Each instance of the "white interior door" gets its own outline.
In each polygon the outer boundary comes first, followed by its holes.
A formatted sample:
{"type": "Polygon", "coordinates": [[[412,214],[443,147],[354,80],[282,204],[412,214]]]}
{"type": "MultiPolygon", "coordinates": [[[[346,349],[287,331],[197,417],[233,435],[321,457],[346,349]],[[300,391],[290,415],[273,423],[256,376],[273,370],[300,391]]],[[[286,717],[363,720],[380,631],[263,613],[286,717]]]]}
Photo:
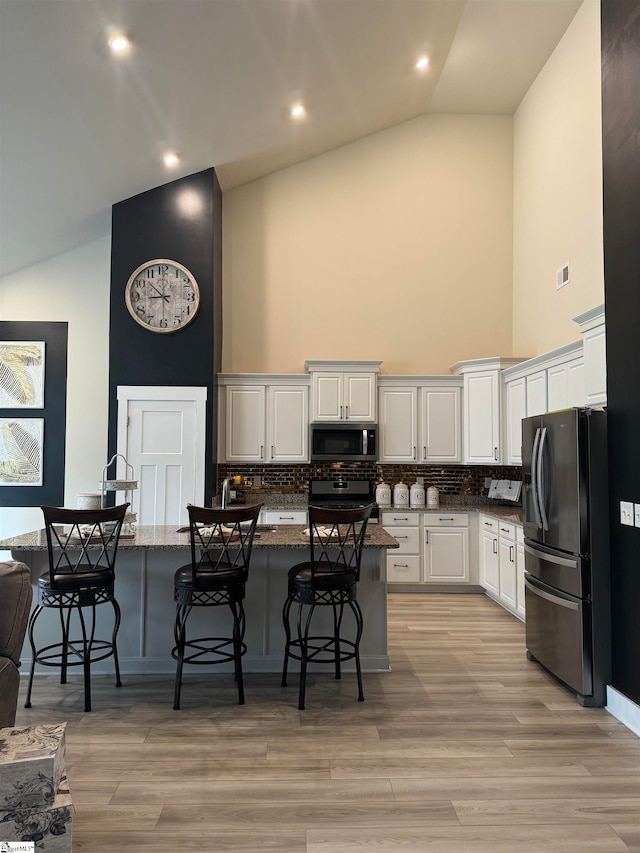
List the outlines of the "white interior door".
{"type": "Polygon", "coordinates": [[[141,387],[123,386],[118,388],[118,452],[123,454],[134,469],[134,478],[138,480],[138,489],[129,495],[133,511],[138,514],[138,525],[183,525],[189,522],[186,509],[188,502],[202,506],[204,502],[206,411],[206,388],[172,387],[141,387]]]}

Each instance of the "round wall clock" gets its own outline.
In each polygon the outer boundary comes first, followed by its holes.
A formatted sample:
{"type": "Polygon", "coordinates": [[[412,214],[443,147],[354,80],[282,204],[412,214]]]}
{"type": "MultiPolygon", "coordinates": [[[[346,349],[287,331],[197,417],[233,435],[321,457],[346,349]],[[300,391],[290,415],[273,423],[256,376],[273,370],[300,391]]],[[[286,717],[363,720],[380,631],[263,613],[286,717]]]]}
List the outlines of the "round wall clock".
{"type": "Polygon", "coordinates": [[[199,287],[193,275],[183,264],[167,259],[153,259],[142,264],[130,275],[125,288],[125,300],[127,308],[134,320],[148,330],[159,333],[173,332],[185,327],[193,320],[198,310],[200,301],[199,287]]]}

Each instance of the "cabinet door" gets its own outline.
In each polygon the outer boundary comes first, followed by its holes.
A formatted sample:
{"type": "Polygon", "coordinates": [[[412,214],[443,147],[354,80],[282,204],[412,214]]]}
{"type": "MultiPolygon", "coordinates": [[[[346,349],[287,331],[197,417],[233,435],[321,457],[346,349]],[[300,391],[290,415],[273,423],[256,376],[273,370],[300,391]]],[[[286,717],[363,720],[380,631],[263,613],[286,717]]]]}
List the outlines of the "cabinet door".
{"type": "Polygon", "coordinates": [[[560,409],[565,408],[569,405],[568,398],[568,364],[560,364],[548,369],[547,374],[547,388],[548,410],[553,411],[560,409]]]}
{"type": "Polygon", "coordinates": [[[421,388],[421,411],[420,461],[435,462],[461,462],[460,411],[460,388],[421,388]]]}
{"type": "Polygon", "coordinates": [[[516,542],[516,601],[517,605],[516,609],[518,614],[524,619],[525,617],[525,586],[524,582],[525,566],[525,561],[524,544],[521,542],[516,542]]]}
{"type": "Polygon", "coordinates": [[[526,377],[526,388],[527,416],[533,416],[547,412],[547,370],[541,370],[526,377]]]}
{"type": "Polygon", "coordinates": [[[506,402],[507,462],[511,464],[522,465],[521,451],[522,441],[522,420],[526,415],[526,384],[524,377],[505,384],[506,402]]]}
{"type": "Polygon", "coordinates": [[[343,373],[336,373],[314,372],[312,376],[312,393],[313,397],[312,408],[312,421],[329,421],[336,422],[342,420],[344,412],[343,399],[343,373]]]}
{"type": "Polygon", "coordinates": [[[606,339],[604,324],[584,333],[583,338],[585,372],[586,400],[586,405],[591,406],[606,405],[606,339]]]}
{"type": "Polygon", "coordinates": [[[380,399],[379,403],[380,417],[380,441],[378,457],[380,462],[416,462],[417,450],[417,387],[385,387],[380,389],[380,399]]]}
{"type": "Polygon", "coordinates": [[[500,444],[499,373],[495,370],[468,374],[464,375],[465,407],[465,460],[470,463],[494,464],[501,461],[500,444]]]}
{"type": "Polygon", "coordinates": [[[226,397],[226,461],[246,462],[265,461],[265,412],[266,390],[264,386],[227,386],[226,397]]]}
{"type": "Polygon", "coordinates": [[[586,389],[585,368],[584,359],[580,358],[569,363],[567,367],[567,382],[568,396],[567,405],[571,407],[586,405],[586,389]]]}
{"type": "Polygon", "coordinates": [[[492,532],[483,530],[480,535],[481,539],[480,544],[480,582],[484,589],[498,596],[499,594],[498,536],[492,532]]]}
{"type": "Polygon", "coordinates": [[[267,396],[267,459],[271,462],[292,462],[303,463],[309,461],[308,446],[308,388],[304,386],[269,386],[267,396]]]}
{"type": "Polygon", "coordinates": [[[424,535],[424,577],[426,582],[438,582],[442,583],[461,582],[469,582],[468,547],[468,530],[457,528],[425,528],[424,535]]]}
{"type": "Polygon", "coordinates": [[[499,600],[508,608],[515,611],[517,604],[516,559],[516,544],[514,540],[499,537],[499,600]]]}
{"type": "Polygon", "coordinates": [[[376,374],[357,372],[344,374],[343,381],[343,387],[344,419],[359,422],[376,422],[376,374]]]}

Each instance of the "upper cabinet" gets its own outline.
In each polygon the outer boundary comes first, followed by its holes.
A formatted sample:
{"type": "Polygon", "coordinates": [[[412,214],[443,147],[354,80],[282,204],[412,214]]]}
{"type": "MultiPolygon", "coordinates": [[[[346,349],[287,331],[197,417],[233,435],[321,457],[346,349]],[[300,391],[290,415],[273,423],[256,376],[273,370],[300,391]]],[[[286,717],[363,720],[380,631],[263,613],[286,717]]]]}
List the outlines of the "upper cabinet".
{"type": "Polygon", "coordinates": [[[463,461],[469,464],[503,464],[505,455],[501,424],[501,370],[518,363],[521,359],[505,358],[486,358],[459,362],[451,368],[452,372],[463,376],[464,384],[463,413],[463,461]]]}
{"type": "Polygon", "coordinates": [[[572,319],[579,325],[583,343],[585,375],[585,405],[590,406],[606,405],[606,342],[604,304],[594,308],[572,319]]]}
{"type": "Polygon", "coordinates": [[[308,441],[309,395],[308,378],[303,376],[233,375],[219,376],[219,392],[220,424],[218,457],[220,461],[243,463],[259,462],[266,463],[304,463],[309,461],[308,441]]]}
{"type": "Polygon", "coordinates": [[[388,463],[423,462],[457,463],[461,461],[461,421],[460,406],[462,381],[446,377],[400,377],[384,376],[379,378],[379,422],[380,428],[379,461],[388,463]]]}
{"type": "Polygon", "coordinates": [[[311,376],[311,420],[315,422],[334,422],[343,421],[366,422],[376,422],[377,417],[376,400],[376,378],[379,371],[381,362],[377,361],[351,362],[325,361],[306,361],[305,366],[311,376]]]}

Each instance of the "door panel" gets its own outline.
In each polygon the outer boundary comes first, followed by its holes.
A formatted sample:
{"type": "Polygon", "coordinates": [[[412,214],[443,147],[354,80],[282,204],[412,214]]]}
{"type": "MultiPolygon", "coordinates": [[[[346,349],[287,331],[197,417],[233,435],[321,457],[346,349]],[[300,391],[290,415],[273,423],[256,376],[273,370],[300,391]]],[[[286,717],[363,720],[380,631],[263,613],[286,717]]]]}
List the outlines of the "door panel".
{"type": "Polygon", "coordinates": [[[586,518],[586,492],[582,485],[585,473],[581,468],[578,409],[566,409],[546,415],[542,418],[542,431],[540,443],[540,502],[547,521],[542,540],[545,545],[572,553],[586,553],[588,546],[586,541],[581,541],[581,531],[586,531],[586,525],[581,523],[581,512],[586,518]]]}
{"type": "Polygon", "coordinates": [[[525,540],[524,546],[526,571],[540,581],[556,589],[580,598],[587,598],[590,594],[589,571],[589,564],[588,559],[562,552],[549,550],[529,540],[525,540]]]}

